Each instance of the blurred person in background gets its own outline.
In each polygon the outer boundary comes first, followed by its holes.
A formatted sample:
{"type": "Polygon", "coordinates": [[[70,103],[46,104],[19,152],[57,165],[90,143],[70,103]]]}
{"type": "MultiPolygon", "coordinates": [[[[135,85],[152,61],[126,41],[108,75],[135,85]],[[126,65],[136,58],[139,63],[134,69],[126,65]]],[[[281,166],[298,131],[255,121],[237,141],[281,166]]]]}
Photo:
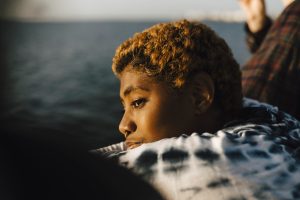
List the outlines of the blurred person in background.
{"type": "Polygon", "coordinates": [[[266,6],[264,0],[239,0],[240,4],[246,14],[247,20],[245,27],[247,44],[250,50],[254,54],[242,69],[242,83],[244,96],[251,98],[274,105],[300,119],[300,89],[299,85],[300,75],[300,2],[291,0],[282,0],[286,8],[274,22],[266,15],[266,6]]]}

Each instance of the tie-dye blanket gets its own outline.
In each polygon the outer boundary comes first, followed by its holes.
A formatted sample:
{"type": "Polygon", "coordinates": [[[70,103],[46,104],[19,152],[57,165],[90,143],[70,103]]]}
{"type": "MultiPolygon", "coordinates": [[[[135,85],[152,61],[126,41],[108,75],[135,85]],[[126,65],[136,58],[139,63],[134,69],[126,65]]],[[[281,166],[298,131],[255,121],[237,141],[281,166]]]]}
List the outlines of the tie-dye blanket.
{"type": "Polygon", "coordinates": [[[134,149],[127,150],[123,142],[93,151],[103,153],[110,158],[115,159],[122,165],[128,168],[151,184],[160,192],[165,199],[175,200],[212,199],[240,200],[245,199],[300,199],[300,124],[296,119],[272,106],[248,99],[244,99],[244,113],[238,121],[234,121],[228,124],[221,130],[214,134],[208,133],[194,133],[189,136],[185,135],[175,138],[169,138],[143,145],[134,149]]]}

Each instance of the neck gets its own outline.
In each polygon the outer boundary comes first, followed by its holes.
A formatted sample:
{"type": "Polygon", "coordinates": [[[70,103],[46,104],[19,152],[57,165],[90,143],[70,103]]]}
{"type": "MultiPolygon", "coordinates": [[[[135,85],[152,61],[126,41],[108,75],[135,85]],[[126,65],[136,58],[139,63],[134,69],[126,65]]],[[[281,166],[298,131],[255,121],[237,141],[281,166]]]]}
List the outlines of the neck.
{"type": "Polygon", "coordinates": [[[202,132],[216,133],[218,131],[222,129],[225,124],[229,119],[226,119],[226,118],[220,109],[219,109],[215,107],[211,107],[208,111],[203,114],[204,115],[199,116],[198,122],[200,122],[198,131],[199,130],[202,132]]]}

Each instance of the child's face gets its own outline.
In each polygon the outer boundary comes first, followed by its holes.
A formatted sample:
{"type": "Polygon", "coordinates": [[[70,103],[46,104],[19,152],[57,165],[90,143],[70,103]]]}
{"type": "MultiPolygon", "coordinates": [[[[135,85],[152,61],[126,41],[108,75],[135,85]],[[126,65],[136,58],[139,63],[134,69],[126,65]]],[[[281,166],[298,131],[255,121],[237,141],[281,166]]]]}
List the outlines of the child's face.
{"type": "Polygon", "coordinates": [[[124,114],[119,125],[120,132],[125,135],[126,139],[127,148],[133,148],[145,143],[156,141],[164,138],[178,136],[184,133],[192,133],[189,131],[194,131],[195,124],[194,115],[194,109],[190,96],[187,91],[189,90],[184,88],[182,92],[176,92],[163,82],[157,81],[153,78],[147,76],[146,74],[137,72],[129,69],[125,69],[120,76],[120,95],[122,103],[124,107],[124,114]]]}

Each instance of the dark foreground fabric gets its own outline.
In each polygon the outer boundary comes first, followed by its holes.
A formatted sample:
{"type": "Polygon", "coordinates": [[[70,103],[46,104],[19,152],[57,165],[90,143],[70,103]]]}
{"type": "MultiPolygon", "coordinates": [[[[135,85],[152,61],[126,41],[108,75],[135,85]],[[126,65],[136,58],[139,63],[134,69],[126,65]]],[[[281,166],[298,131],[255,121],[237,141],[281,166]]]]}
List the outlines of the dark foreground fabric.
{"type": "Polygon", "coordinates": [[[25,126],[11,127],[6,128],[3,122],[0,128],[0,200],[51,200],[100,200],[137,199],[135,200],[146,199],[150,200],[157,199],[161,199],[160,195],[150,186],[127,170],[118,166],[110,161],[106,160],[101,157],[96,157],[86,151],[86,148],[81,146],[80,143],[69,140],[69,143],[60,135],[64,134],[55,130],[25,126]]]}

